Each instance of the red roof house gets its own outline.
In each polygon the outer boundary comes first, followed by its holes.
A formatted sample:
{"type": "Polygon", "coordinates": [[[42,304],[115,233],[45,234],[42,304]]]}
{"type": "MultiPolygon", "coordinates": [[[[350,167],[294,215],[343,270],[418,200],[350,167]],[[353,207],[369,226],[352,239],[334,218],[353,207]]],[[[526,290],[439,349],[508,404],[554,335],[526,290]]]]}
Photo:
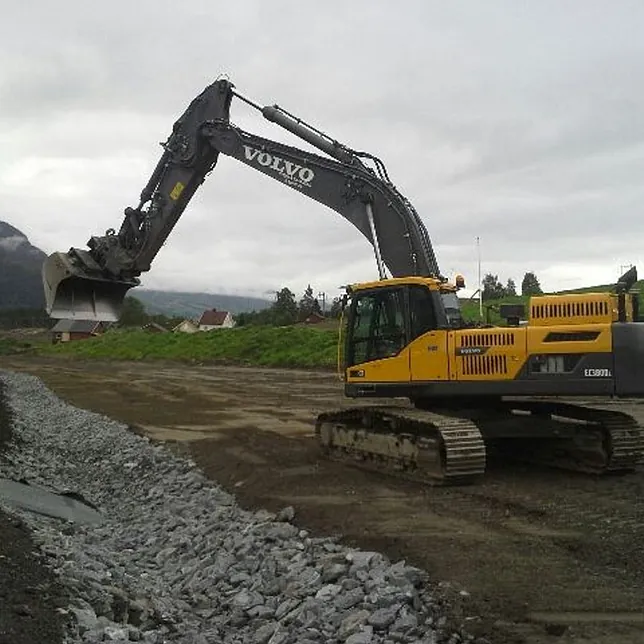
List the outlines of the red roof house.
{"type": "Polygon", "coordinates": [[[198,328],[202,331],[225,328],[232,328],[234,325],[234,321],[230,312],[226,311],[219,311],[215,309],[211,309],[203,312],[198,322],[198,328]]]}

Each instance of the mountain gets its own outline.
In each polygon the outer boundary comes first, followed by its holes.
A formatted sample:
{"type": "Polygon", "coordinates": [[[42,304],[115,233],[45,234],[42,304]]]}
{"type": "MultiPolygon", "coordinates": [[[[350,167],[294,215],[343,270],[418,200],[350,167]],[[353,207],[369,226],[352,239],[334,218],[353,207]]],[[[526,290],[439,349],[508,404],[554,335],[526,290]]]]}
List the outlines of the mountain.
{"type": "Polygon", "coordinates": [[[44,298],[41,274],[41,268],[46,255],[43,251],[32,245],[26,236],[21,231],[4,221],[0,221],[0,309],[15,308],[40,308],[44,306],[44,298]]]}
{"type": "Polygon", "coordinates": [[[261,298],[198,292],[175,292],[143,289],[139,287],[129,291],[128,294],[142,302],[148,314],[163,314],[170,317],[175,316],[194,318],[199,317],[204,310],[215,308],[224,311],[229,311],[234,314],[238,313],[264,309],[270,307],[272,302],[261,298]]]}
{"type": "MultiPolygon", "coordinates": [[[[0,309],[19,308],[44,308],[44,295],[41,274],[42,264],[46,257],[44,252],[30,243],[26,235],[7,222],[0,221],[0,309]]],[[[270,301],[259,298],[197,292],[170,292],[137,288],[127,293],[140,300],[149,314],[164,314],[170,316],[197,317],[206,309],[213,308],[237,313],[263,309],[271,305],[270,301]]]]}

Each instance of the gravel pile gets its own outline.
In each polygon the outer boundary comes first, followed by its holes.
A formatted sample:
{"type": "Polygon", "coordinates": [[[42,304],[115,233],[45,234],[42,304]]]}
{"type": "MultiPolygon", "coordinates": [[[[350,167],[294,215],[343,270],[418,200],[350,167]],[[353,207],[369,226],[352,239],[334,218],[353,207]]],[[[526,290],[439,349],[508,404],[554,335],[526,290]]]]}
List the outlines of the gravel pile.
{"type": "Polygon", "coordinates": [[[205,478],[190,460],[180,459],[108,418],[66,405],[33,376],[2,371],[0,377],[6,383],[8,401],[14,415],[14,442],[0,460],[0,475],[44,485],[59,491],[74,490],[99,509],[106,519],[101,525],[80,525],[20,512],[33,531],[48,566],[52,567],[75,601],[68,609],[69,642],[96,642],[103,641],[278,644],[415,642],[422,643],[475,641],[452,625],[442,604],[440,588],[429,584],[423,572],[399,562],[393,564],[379,553],[350,549],[329,538],[316,538],[291,523],[295,512],[288,507],[276,515],[265,511],[251,512],[239,508],[233,497],[205,478]]]}

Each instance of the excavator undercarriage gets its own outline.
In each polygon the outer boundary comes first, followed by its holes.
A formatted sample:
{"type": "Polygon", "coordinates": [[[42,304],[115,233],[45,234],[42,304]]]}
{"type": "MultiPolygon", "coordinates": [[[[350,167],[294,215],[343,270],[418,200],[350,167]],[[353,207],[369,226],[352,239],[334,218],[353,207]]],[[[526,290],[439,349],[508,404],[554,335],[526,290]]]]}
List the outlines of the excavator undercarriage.
{"type": "Polygon", "coordinates": [[[319,414],[316,424],[316,435],[323,451],[328,457],[366,469],[429,485],[452,485],[476,482],[485,472],[488,461],[492,458],[525,462],[598,475],[614,472],[632,471],[641,460],[644,447],[644,430],[635,419],[626,413],[566,403],[534,400],[504,401],[465,412],[452,409],[417,409],[395,405],[358,407],[319,414]]]}

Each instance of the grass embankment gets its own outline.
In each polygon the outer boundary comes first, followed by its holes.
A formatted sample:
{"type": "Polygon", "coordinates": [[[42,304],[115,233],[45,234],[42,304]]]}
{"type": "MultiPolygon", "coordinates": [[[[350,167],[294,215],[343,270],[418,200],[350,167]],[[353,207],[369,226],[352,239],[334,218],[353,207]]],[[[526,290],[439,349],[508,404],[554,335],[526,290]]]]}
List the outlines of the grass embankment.
{"type": "Polygon", "coordinates": [[[34,353],[37,349],[33,343],[5,337],[0,337],[0,356],[14,355],[28,353],[34,353]]]}
{"type": "Polygon", "coordinates": [[[190,334],[178,333],[151,333],[140,330],[112,330],[99,337],[40,347],[38,354],[67,356],[72,357],[124,360],[173,360],[206,363],[221,363],[273,367],[292,367],[333,369],[336,365],[337,331],[316,328],[295,327],[243,327],[190,334]]]}

